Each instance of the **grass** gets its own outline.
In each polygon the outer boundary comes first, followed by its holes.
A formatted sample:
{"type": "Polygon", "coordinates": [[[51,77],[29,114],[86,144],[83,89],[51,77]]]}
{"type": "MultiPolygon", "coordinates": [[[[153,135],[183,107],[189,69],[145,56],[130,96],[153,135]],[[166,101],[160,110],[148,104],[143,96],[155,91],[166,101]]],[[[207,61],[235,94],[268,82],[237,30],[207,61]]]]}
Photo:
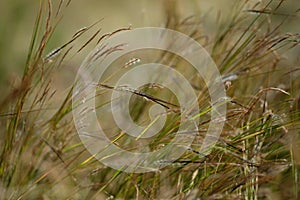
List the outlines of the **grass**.
{"type": "MultiPolygon", "coordinates": [[[[69,7],[70,1],[55,3],[50,0],[40,3],[23,74],[11,87],[9,94],[0,103],[0,134],[2,139],[0,143],[0,199],[229,199],[300,199],[299,172],[299,163],[300,98],[299,57],[296,50],[299,46],[300,37],[298,33],[281,32],[284,23],[291,19],[299,19],[299,9],[289,13],[282,13],[281,8],[286,2],[270,0],[264,3],[252,5],[250,10],[248,1],[241,1],[234,6],[232,14],[225,20],[219,19],[219,28],[215,35],[205,35],[198,18],[194,16],[183,18],[176,12],[176,5],[169,1],[165,2],[167,16],[166,27],[185,33],[203,45],[210,53],[222,74],[228,97],[227,119],[221,136],[209,155],[202,158],[199,154],[200,145],[209,122],[209,98],[203,82],[186,63],[170,53],[155,51],[138,53],[140,61],[148,61],[146,53],[158,56],[160,62],[172,66],[186,76],[199,94],[199,102],[201,119],[198,133],[190,149],[179,159],[159,171],[144,174],[126,173],[121,170],[114,170],[103,165],[87,152],[77,135],[72,116],[72,85],[59,103],[54,101],[53,74],[71,59],[81,54],[83,49],[104,41],[112,35],[122,31],[131,31],[126,27],[101,36],[100,32],[101,20],[76,32],[69,40],[52,51],[47,52],[48,46],[65,10],[69,7]],[[273,18],[277,16],[281,16],[280,21],[273,18]],[[172,4],[172,9],[167,9],[172,4]]],[[[168,112],[167,122],[160,134],[152,140],[143,139],[132,140],[119,130],[105,110],[115,79],[124,73],[125,68],[135,66],[122,61],[132,59],[131,55],[117,62],[112,71],[107,74],[107,82],[99,84],[97,92],[97,110],[110,137],[117,144],[133,151],[148,145],[151,150],[156,150],[169,143],[172,138],[172,131],[176,130],[181,119],[178,115],[177,100],[168,89],[148,85],[134,93],[131,102],[131,114],[136,123],[146,125],[150,123],[147,113],[150,106],[157,104],[164,105],[168,112]]]]}

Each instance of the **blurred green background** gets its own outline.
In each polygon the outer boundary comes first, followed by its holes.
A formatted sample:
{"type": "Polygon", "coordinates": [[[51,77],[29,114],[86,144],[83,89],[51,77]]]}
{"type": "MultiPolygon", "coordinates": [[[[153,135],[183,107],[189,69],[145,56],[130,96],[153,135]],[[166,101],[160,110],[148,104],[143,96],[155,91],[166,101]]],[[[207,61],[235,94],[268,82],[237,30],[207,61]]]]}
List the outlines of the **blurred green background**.
{"type": "MultiPolygon", "coordinates": [[[[81,28],[88,26],[103,18],[98,27],[101,27],[101,34],[113,31],[119,28],[131,26],[134,28],[140,27],[155,26],[161,27],[165,26],[169,12],[174,12],[182,19],[190,16],[194,16],[200,20],[204,36],[205,35],[212,37],[216,35],[220,24],[216,22],[219,16],[219,21],[226,23],[230,18],[233,13],[233,6],[239,1],[231,0],[187,0],[183,1],[175,0],[109,0],[73,0],[70,4],[63,12],[63,16],[56,29],[47,47],[46,52],[50,52],[61,45],[70,40],[73,34],[81,28]]],[[[1,98],[7,94],[12,84],[19,80],[24,68],[33,28],[39,5],[39,1],[33,1],[29,2],[24,0],[17,1],[1,0],[0,5],[0,82],[1,98]]],[[[77,70],[83,60],[88,54],[91,49],[86,48],[84,52],[72,58],[67,64],[68,66],[58,70],[55,82],[57,89],[62,91],[72,83],[77,70]]],[[[294,33],[300,32],[299,17],[290,17],[285,23],[282,31],[294,33]]],[[[278,13],[294,13],[298,5],[298,0],[286,0],[281,6],[278,13]]],[[[293,55],[288,57],[292,64],[299,58],[300,48],[296,47],[299,49],[293,50],[293,55]]],[[[274,26],[286,17],[280,14],[270,17],[274,26]]],[[[251,0],[252,5],[261,2],[257,0],[251,0]]],[[[59,1],[53,2],[54,10],[59,1]]],[[[81,37],[83,44],[88,38],[81,37]]],[[[208,52],[210,47],[206,46],[208,52]]],[[[269,1],[263,1],[264,4],[269,1]]],[[[277,0],[274,3],[278,4],[277,0]]]]}
{"type": "MultiPolygon", "coordinates": [[[[176,4],[172,9],[183,18],[193,15],[198,17],[202,17],[203,29],[209,35],[214,34],[217,28],[216,19],[217,14],[221,12],[221,18],[226,18],[230,13],[232,8],[236,1],[230,0],[187,0],[183,1],[161,0],[99,0],[73,0],[65,11],[63,18],[50,42],[50,46],[54,48],[69,40],[72,35],[79,29],[89,25],[102,18],[104,18],[100,25],[103,33],[109,32],[122,27],[127,27],[130,25],[133,27],[158,26],[164,26],[167,16],[164,4],[169,2],[169,5],[176,4]]],[[[1,0],[0,5],[0,75],[1,89],[5,89],[10,80],[16,75],[20,75],[24,66],[36,15],[38,10],[39,1],[9,0],[1,0]]],[[[299,0],[286,0],[280,10],[285,13],[295,12],[295,6],[299,4],[299,0]]],[[[284,29],[289,32],[300,32],[299,18],[295,18],[289,20],[284,29]]],[[[78,66],[83,59],[83,55],[75,58],[70,62],[74,66],[78,66]]],[[[282,19],[284,16],[273,16],[277,20],[282,19]]],[[[253,4],[260,1],[252,0],[253,4]]]]}

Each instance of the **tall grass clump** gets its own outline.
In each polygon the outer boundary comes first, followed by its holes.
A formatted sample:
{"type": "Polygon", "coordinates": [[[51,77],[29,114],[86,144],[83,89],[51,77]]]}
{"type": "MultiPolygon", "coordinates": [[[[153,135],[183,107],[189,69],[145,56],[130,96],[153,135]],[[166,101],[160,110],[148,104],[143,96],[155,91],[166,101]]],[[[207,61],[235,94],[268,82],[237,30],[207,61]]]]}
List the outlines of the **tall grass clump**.
{"type": "MultiPolygon", "coordinates": [[[[167,16],[165,27],[185,33],[203,45],[211,55],[221,72],[228,99],[227,118],[221,136],[209,155],[202,157],[199,150],[209,123],[209,97],[202,81],[186,63],[170,53],[155,51],[149,53],[158,57],[154,60],[173,67],[188,77],[195,90],[199,93],[199,106],[203,113],[200,121],[199,130],[191,147],[182,157],[159,171],[141,174],[127,173],[109,168],[102,164],[86,151],[77,134],[72,117],[72,84],[65,92],[63,98],[57,96],[53,81],[54,73],[68,64],[73,58],[82,54],[87,47],[93,47],[98,43],[121,31],[130,31],[130,26],[101,35],[101,20],[80,29],[70,36],[70,39],[53,50],[49,50],[56,29],[62,21],[63,14],[72,1],[41,1],[38,9],[22,77],[14,80],[9,93],[0,103],[0,199],[300,199],[299,175],[300,129],[300,66],[299,51],[300,33],[282,32],[282,27],[291,19],[299,19],[299,9],[287,14],[280,10],[287,2],[273,0],[263,3],[252,4],[248,1],[237,1],[230,15],[217,18],[218,29],[214,35],[205,35],[202,24],[203,19],[196,16],[183,17],[176,11],[180,1],[164,1],[165,11],[167,16]]],[[[143,117],[147,115],[147,106],[160,101],[170,113],[163,132],[150,141],[124,145],[124,148],[142,148],[148,144],[151,151],[158,149],[172,139],[171,132],[177,128],[179,122],[177,101],[169,90],[149,85],[142,88],[140,93],[134,93],[131,102],[131,116],[138,124],[147,124],[143,117]]],[[[97,108],[101,108],[108,104],[107,95],[112,91],[114,77],[123,72],[115,66],[104,83],[99,83],[97,108]]],[[[122,146],[126,139],[120,131],[101,110],[99,115],[106,120],[108,133],[113,141],[122,146]]],[[[138,54],[141,61],[149,59],[145,51],[138,54]]],[[[114,51],[103,51],[101,60],[114,51]]]]}

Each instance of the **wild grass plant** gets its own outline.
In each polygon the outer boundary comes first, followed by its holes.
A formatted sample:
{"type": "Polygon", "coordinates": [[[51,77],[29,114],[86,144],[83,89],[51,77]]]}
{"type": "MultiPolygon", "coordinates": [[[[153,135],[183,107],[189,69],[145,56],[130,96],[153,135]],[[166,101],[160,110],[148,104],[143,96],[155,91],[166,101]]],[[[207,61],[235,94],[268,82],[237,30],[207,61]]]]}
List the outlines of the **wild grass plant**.
{"type": "MultiPolygon", "coordinates": [[[[75,57],[83,53],[85,48],[95,46],[113,35],[123,31],[131,31],[132,27],[121,28],[106,34],[101,33],[101,20],[79,30],[67,41],[50,52],[48,48],[57,26],[61,23],[64,11],[69,8],[71,1],[41,1],[37,15],[22,77],[13,81],[8,95],[2,98],[0,105],[0,199],[296,199],[300,199],[299,170],[300,159],[299,155],[300,105],[299,53],[300,33],[282,32],[281,29],[289,19],[299,19],[299,9],[287,14],[280,10],[286,2],[271,0],[267,2],[251,4],[247,1],[238,1],[229,16],[217,18],[219,28],[215,35],[205,35],[201,25],[202,20],[194,16],[182,18],[176,11],[176,2],[165,1],[165,10],[168,16],[164,27],[188,34],[207,49],[221,72],[228,99],[226,121],[221,136],[209,155],[201,158],[199,150],[209,123],[209,97],[204,83],[194,72],[191,66],[170,53],[158,51],[146,51],[138,53],[140,61],[148,61],[148,53],[154,56],[155,60],[173,67],[187,77],[199,95],[198,103],[202,113],[199,130],[191,147],[182,157],[159,171],[139,174],[112,169],[102,164],[87,152],[79,138],[72,117],[72,98],[73,86],[69,87],[62,100],[55,100],[55,90],[53,86],[53,74],[75,57]]],[[[129,55],[118,62],[106,76],[107,80],[100,84],[97,93],[97,113],[102,119],[108,135],[117,145],[133,150],[139,150],[148,144],[150,150],[157,150],[172,139],[171,130],[176,130],[179,122],[177,101],[169,90],[149,85],[139,89],[140,93],[134,93],[131,102],[131,114],[136,123],[147,125],[150,121],[146,119],[149,106],[161,102],[170,113],[166,124],[161,133],[151,140],[133,141],[128,144],[128,140],[101,108],[110,103],[107,97],[111,91],[114,81],[131,63],[125,62],[133,58],[129,55]]],[[[114,51],[103,52],[102,60],[114,51]]]]}

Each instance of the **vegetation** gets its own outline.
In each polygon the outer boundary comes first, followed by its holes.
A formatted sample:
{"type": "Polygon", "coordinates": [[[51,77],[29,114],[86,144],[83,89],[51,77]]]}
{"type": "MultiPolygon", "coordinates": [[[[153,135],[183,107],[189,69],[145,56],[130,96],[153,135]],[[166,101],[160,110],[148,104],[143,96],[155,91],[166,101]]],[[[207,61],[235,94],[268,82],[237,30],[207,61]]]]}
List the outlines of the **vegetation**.
{"type": "MultiPolygon", "coordinates": [[[[54,100],[53,75],[57,70],[66,67],[65,63],[82,53],[83,49],[94,46],[120,31],[130,31],[131,27],[121,28],[105,35],[100,35],[101,20],[76,32],[70,39],[49,53],[49,46],[55,30],[71,1],[51,2],[53,1],[41,1],[35,23],[23,75],[12,82],[7,96],[3,97],[0,103],[0,187],[0,199],[300,199],[299,175],[300,129],[300,67],[299,51],[300,37],[299,33],[282,32],[285,22],[299,17],[299,9],[287,14],[280,10],[286,2],[273,0],[263,3],[251,4],[247,1],[238,1],[229,16],[224,19],[218,18],[219,29],[215,35],[205,35],[198,17],[192,16],[182,19],[175,10],[176,3],[169,1],[165,2],[167,16],[166,27],[185,33],[203,45],[210,53],[222,75],[229,101],[225,126],[219,139],[209,155],[201,158],[198,151],[209,121],[209,114],[205,113],[204,120],[200,122],[199,130],[191,149],[179,159],[159,171],[140,174],[128,173],[106,167],[86,151],[77,134],[72,117],[72,86],[65,94],[64,99],[54,100]]],[[[173,113],[169,118],[161,134],[150,143],[151,149],[158,149],[162,143],[170,141],[169,131],[175,128],[179,117],[173,113]]],[[[147,112],[147,106],[154,104],[137,94],[132,102],[131,114],[137,123],[146,123],[140,120],[147,112]]],[[[144,93],[176,105],[176,101],[168,89],[160,93],[148,86],[142,89],[144,93]]],[[[206,91],[201,89],[201,81],[195,76],[189,77],[196,91],[203,94],[199,100],[200,109],[208,109],[209,101],[206,91]]],[[[162,62],[182,71],[173,55],[164,54],[162,62]]],[[[101,87],[97,93],[98,98],[109,93],[110,87],[101,87]]],[[[108,134],[118,139],[122,133],[117,128],[108,134]]],[[[185,71],[185,75],[192,74],[192,69],[185,71]]],[[[152,52],[160,55],[164,52],[152,52]]]]}

